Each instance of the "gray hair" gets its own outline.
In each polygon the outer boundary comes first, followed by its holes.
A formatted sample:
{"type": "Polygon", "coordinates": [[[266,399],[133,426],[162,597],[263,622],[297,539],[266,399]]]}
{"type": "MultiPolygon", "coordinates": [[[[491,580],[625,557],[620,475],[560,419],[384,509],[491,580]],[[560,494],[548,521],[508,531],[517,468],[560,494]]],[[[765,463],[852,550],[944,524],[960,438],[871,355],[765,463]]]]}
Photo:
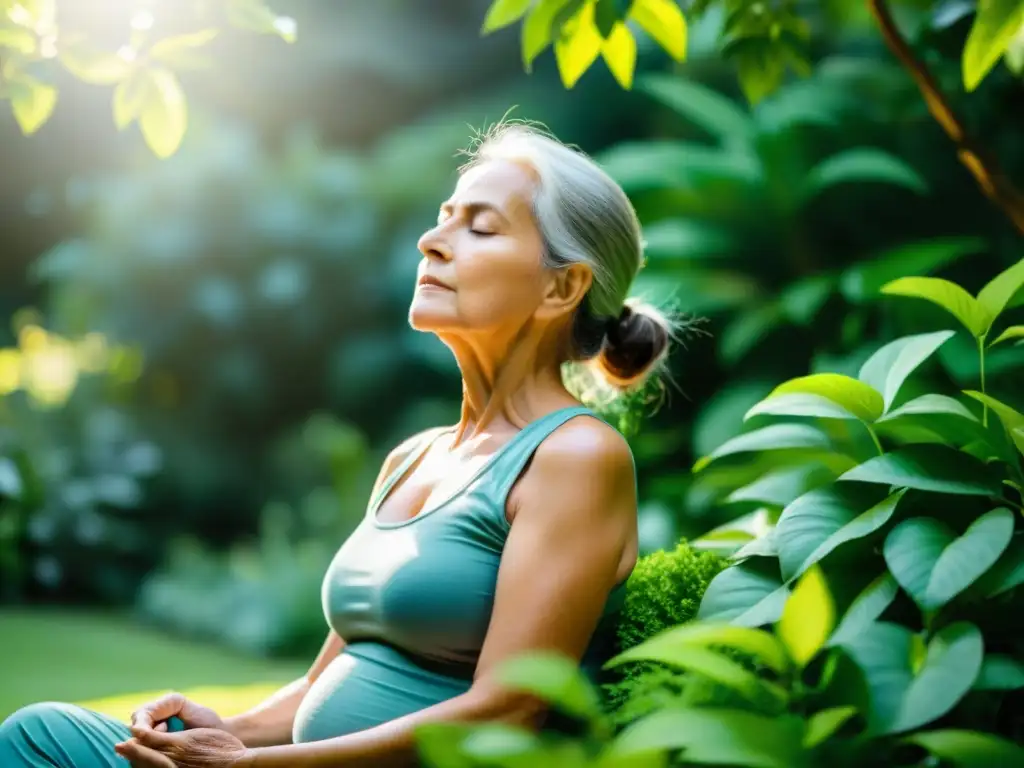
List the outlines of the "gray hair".
{"type": "Polygon", "coordinates": [[[540,178],[533,202],[533,214],[544,243],[543,266],[556,270],[578,262],[590,266],[593,276],[592,286],[573,317],[572,360],[594,360],[606,380],[618,388],[627,390],[639,384],[666,355],[671,327],[665,317],[652,306],[628,298],[630,288],[643,263],[642,229],[635,211],[624,191],[599,165],[579,149],[568,146],[533,124],[503,121],[477,137],[460,172],[492,159],[526,162],[540,178]]]}

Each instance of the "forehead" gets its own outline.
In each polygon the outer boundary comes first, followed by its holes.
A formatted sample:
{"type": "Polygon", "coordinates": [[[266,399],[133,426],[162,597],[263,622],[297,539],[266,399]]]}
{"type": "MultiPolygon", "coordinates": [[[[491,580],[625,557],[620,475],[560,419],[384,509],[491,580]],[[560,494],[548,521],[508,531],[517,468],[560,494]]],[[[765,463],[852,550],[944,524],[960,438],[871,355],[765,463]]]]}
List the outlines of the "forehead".
{"type": "Polygon", "coordinates": [[[450,202],[456,204],[465,201],[476,201],[485,202],[511,213],[521,210],[530,210],[536,184],[536,176],[532,169],[523,163],[505,160],[489,160],[468,169],[460,178],[450,202]]]}

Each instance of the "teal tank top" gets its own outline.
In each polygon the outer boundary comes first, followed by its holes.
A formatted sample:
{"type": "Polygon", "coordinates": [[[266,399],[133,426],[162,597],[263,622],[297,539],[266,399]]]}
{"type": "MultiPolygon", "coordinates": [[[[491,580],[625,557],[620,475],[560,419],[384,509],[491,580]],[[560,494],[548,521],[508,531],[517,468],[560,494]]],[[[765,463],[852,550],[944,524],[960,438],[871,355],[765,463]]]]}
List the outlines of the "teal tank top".
{"type": "MultiPolygon", "coordinates": [[[[370,499],[364,519],[336,553],[322,584],[322,604],[328,624],[345,641],[346,646],[313,684],[298,709],[292,732],[295,743],[326,739],[369,728],[452,698],[468,690],[491,617],[500,558],[511,526],[505,515],[507,495],[540,443],[559,426],[579,415],[597,416],[582,405],[557,410],[527,425],[502,447],[447,500],[401,522],[380,522],[375,516],[381,501],[445,429],[430,430],[370,499]]],[[[625,580],[609,594],[604,615],[580,664],[585,673],[594,677],[613,650],[615,620],[624,596],[625,580]]]]}

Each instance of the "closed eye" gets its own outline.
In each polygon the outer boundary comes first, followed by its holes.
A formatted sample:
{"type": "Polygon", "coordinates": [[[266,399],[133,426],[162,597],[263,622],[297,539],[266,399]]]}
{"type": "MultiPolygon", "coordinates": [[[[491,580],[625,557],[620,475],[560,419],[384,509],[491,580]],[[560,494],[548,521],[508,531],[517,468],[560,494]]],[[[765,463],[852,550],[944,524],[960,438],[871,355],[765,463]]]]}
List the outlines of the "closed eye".
{"type": "Polygon", "coordinates": [[[470,229],[470,233],[476,236],[481,237],[486,237],[494,235],[498,233],[493,232],[485,231],[474,229],[470,229]]]}

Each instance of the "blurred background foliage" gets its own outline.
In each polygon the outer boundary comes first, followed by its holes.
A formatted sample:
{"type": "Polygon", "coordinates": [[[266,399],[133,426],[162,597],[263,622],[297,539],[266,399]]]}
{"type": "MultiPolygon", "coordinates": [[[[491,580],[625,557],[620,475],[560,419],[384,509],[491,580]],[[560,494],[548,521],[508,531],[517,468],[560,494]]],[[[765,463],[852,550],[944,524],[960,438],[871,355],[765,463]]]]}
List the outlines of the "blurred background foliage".
{"type": "MultiPolygon", "coordinates": [[[[210,45],[213,69],[179,73],[189,104],[189,126],[180,149],[168,160],[156,160],[140,131],[111,129],[109,91],[59,73],[60,107],[29,139],[11,112],[0,108],[0,203],[5,229],[0,266],[0,365],[0,599],[8,604],[131,607],[149,623],[261,654],[307,654],[323,640],[318,583],[332,554],[363,513],[366,496],[385,452],[414,430],[458,418],[458,371],[440,343],[409,331],[405,318],[418,256],[414,243],[453,184],[458,151],[477,129],[507,114],[537,120],[597,157],[630,193],[645,227],[649,259],[635,290],[704,320],[674,354],[664,404],[630,434],[639,467],[643,551],[665,549],[739,517],[755,528],[772,522],[757,506],[728,494],[766,473],[768,458],[691,473],[692,463],[744,429],[743,414],[780,381],[809,372],[854,372],[885,339],[947,327],[941,311],[922,302],[890,302],[877,288],[902,275],[942,275],[973,291],[1022,256],[1020,232],[981,192],[909,77],[890,54],[863,2],[790,3],[807,23],[807,72],[788,70],[757,100],[722,47],[723,5],[689,3],[685,62],[651,36],[637,35],[637,74],[629,90],[605,67],[591,67],[567,92],[554,55],[543,52],[524,73],[518,30],[481,34],[486,0],[317,2],[298,0],[279,9],[297,22],[298,42],[290,47],[273,35],[224,34],[210,45]]],[[[971,94],[964,91],[960,56],[975,7],[973,2],[894,3],[899,23],[976,138],[997,157],[1007,177],[1024,181],[1022,78],[1000,63],[971,94]]],[[[987,359],[988,392],[1019,408],[1024,405],[1024,353],[1005,344],[987,359]]],[[[965,386],[977,380],[977,350],[958,336],[943,346],[929,375],[965,386]]],[[[126,26],[130,2],[104,0],[101,26],[126,26]]],[[[1007,317],[1020,323],[1020,299],[1007,317]]]]}

